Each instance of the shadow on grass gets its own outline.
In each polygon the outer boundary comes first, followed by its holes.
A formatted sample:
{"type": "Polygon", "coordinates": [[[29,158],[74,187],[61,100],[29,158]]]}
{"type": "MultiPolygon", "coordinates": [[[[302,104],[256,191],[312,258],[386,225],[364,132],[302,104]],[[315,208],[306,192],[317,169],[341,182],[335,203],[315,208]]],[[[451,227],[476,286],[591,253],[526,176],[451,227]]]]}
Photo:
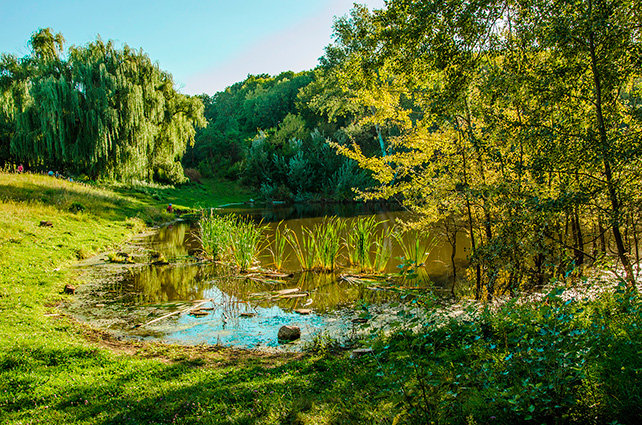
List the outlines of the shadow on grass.
{"type": "Polygon", "coordinates": [[[377,388],[372,365],[365,361],[356,362],[345,358],[317,359],[304,358],[276,365],[272,364],[270,358],[216,366],[191,359],[168,363],[127,358],[112,360],[90,349],[70,350],[35,352],[25,360],[23,352],[9,354],[24,360],[22,365],[10,364],[16,378],[8,380],[20,394],[6,409],[17,419],[38,412],[46,405],[53,417],[72,418],[74,422],[106,424],[173,423],[221,423],[238,424],[269,423],[303,423],[306,417],[321,418],[323,423],[374,423],[373,412],[377,410],[377,401],[371,396],[377,388]],[[43,379],[29,381],[28,376],[42,376],[43,379]]]}

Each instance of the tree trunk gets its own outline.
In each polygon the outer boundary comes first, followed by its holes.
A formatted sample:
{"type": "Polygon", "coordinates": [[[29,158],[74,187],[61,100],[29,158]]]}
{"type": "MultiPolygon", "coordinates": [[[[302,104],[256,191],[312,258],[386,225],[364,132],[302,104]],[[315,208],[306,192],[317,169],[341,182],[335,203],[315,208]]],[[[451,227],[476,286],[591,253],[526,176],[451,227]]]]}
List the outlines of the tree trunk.
{"type": "MultiPolygon", "coordinates": [[[[625,271],[627,284],[629,288],[635,288],[635,278],[632,267],[629,260],[620,229],[620,220],[621,210],[610,162],[609,143],[602,108],[602,96],[601,79],[597,65],[595,42],[595,37],[593,31],[589,31],[589,45],[591,60],[591,69],[594,81],[595,103],[596,115],[601,145],[604,173],[606,181],[608,194],[612,210],[611,227],[616,245],[618,256],[625,271]]],[[[591,13],[591,1],[589,1],[589,13],[591,13]]]]}

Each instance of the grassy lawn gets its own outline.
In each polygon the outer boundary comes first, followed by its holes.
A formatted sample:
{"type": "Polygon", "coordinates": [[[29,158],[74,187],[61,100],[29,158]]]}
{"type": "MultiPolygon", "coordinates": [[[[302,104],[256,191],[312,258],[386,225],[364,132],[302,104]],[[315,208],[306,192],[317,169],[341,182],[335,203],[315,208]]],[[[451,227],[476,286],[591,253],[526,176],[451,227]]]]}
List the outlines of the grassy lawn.
{"type": "Polygon", "coordinates": [[[253,194],[246,188],[241,186],[235,182],[213,179],[203,179],[201,184],[187,184],[179,187],[167,186],[141,186],[117,185],[113,187],[114,191],[130,198],[142,200],[146,203],[165,208],[170,202],[178,208],[208,208],[220,206],[225,204],[246,202],[252,198],[253,194]]]}
{"type": "MultiPolygon", "coordinates": [[[[168,219],[156,200],[140,193],[136,197],[41,176],[0,174],[0,424],[54,424],[225,423],[330,423],[370,421],[387,417],[384,404],[380,410],[362,410],[355,399],[366,399],[368,373],[355,380],[349,370],[356,366],[347,358],[323,359],[298,355],[270,355],[231,350],[116,341],[110,337],[59,314],[55,306],[71,297],[62,293],[65,284],[73,280],[69,266],[82,257],[117,244],[143,227],[143,223],[168,219]],[[40,227],[40,221],[50,221],[53,227],[40,227]]],[[[226,201],[239,199],[237,194],[210,195],[209,200],[226,201]]],[[[181,199],[179,190],[168,190],[164,192],[169,199],[181,199]]],[[[198,196],[190,191],[192,197],[183,203],[189,206],[198,196]]]]}

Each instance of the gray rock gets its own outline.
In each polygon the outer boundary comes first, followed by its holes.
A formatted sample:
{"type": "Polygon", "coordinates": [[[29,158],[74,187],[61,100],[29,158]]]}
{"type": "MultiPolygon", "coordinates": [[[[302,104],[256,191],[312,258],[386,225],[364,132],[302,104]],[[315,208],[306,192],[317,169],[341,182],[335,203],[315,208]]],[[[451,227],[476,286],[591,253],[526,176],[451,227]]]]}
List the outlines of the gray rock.
{"type": "Polygon", "coordinates": [[[283,326],[279,329],[278,336],[279,341],[293,341],[299,339],[301,335],[301,331],[299,327],[295,326],[283,326]]]}

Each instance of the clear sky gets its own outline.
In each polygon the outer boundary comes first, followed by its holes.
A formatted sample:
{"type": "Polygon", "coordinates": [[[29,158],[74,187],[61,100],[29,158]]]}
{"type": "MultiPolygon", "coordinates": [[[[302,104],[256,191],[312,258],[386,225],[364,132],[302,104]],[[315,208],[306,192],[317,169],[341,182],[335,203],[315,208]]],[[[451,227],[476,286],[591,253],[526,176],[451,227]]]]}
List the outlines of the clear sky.
{"type": "MultiPolygon", "coordinates": [[[[23,56],[29,53],[28,41],[32,33],[39,28],[50,27],[63,34],[67,45],[83,45],[94,40],[97,36],[136,48],[141,48],[165,70],[171,73],[179,90],[186,94],[214,93],[235,82],[243,80],[248,74],[266,73],[275,74],[288,70],[299,71],[314,68],[325,47],[331,40],[333,17],[346,15],[355,0],[192,0],[170,1],[110,0],[106,1],[80,0],[0,0],[0,52],[23,56]]],[[[385,0],[357,0],[371,8],[382,8],[385,0]]]]}

